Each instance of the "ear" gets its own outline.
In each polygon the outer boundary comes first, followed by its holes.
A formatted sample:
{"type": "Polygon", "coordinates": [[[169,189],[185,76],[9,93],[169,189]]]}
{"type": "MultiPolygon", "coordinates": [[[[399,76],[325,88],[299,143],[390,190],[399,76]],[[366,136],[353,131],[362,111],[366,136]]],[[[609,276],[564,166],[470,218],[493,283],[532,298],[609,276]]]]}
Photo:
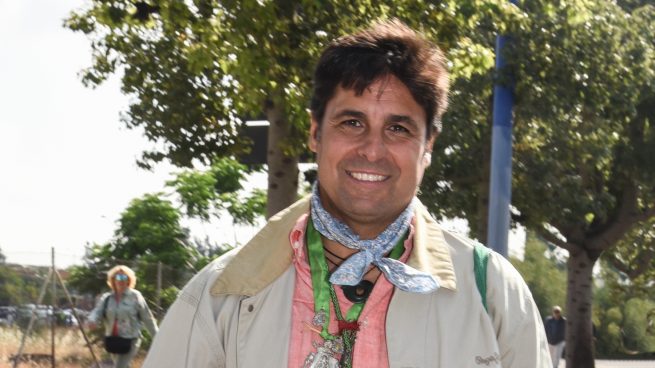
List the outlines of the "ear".
{"type": "Polygon", "coordinates": [[[312,115],[311,120],[309,135],[308,140],[308,145],[311,151],[315,153],[317,152],[319,142],[320,128],[318,124],[318,123],[312,115]]]}
{"type": "Polygon", "coordinates": [[[431,153],[433,148],[434,143],[439,133],[436,132],[432,133],[430,137],[429,136],[426,142],[426,151],[431,153]]]}
{"type": "Polygon", "coordinates": [[[425,150],[423,157],[423,163],[425,167],[426,167],[430,166],[431,162],[431,158],[433,146],[434,143],[438,134],[439,133],[434,133],[427,141],[426,143],[425,150]]]}
{"type": "Polygon", "coordinates": [[[431,162],[431,152],[427,151],[424,154],[423,159],[423,163],[425,167],[426,167],[430,166],[431,162]]]}

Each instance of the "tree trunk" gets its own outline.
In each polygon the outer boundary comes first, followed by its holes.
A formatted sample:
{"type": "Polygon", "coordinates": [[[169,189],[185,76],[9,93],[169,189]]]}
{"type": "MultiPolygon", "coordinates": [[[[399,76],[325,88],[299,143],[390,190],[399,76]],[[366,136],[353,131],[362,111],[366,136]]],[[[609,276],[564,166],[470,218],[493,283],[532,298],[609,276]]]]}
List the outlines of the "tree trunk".
{"type": "Polygon", "coordinates": [[[267,219],[274,215],[291,204],[297,199],[298,181],[299,174],[298,169],[298,158],[285,155],[283,151],[283,145],[287,141],[291,131],[289,122],[285,116],[283,106],[275,102],[268,102],[265,110],[267,118],[269,122],[267,159],[268,171],[268,182],[267,205],[266,217],[267,219]]]}
{"type": "Polygon", "coordinates": [[[592,330],[592,271],[597,258],[591,259],[585,250],[577,250],[571,253],[567,262],[568,280],[566,310],[566,363],[566,368],[595,368],[592,330]]]}

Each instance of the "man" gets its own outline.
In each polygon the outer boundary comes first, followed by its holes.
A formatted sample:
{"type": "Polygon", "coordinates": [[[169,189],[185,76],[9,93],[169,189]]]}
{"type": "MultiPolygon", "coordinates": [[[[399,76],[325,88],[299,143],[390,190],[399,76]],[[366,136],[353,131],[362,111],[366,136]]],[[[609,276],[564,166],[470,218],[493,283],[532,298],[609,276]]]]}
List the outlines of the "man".
{"type": "Polygon", "coordinates": [[[447,75],[443,53],[399,21],[387,21],[356,34],[337,39],[323,52],[315,71],[309,146],[316,153],[318,180],[311,195],[273,217],[248,244],[217,259],[190,281],[168,312],[143,367],[486,367],[547,368],[550,364],[541,320],[528,288],[512,266],[498,254],[490,255],[486,277],[486,311],[474,279],[473,242],[442,230],[415,196],[430,157],[447,101],[447,75]]]}
{"type": "Polygon", "coordinates": [[[563,353],[565,345],[566,318],[562,316],[561,310],[561,306],[554,306],[552,309],[552,315],[547,318],[545,324],[545,329],[548,342],[551,359],[553,364],[553,368],[557,368],[559,365],[559,361],[563,353]]]}

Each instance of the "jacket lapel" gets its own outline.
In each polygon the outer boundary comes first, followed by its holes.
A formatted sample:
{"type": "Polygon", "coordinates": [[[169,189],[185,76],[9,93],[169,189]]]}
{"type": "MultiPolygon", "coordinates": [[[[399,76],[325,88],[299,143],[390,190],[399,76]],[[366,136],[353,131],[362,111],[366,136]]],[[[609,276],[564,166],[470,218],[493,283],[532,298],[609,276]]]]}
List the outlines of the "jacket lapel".
{"type": "MultiPolygon", "coordinates": [[[[285,272],[291,264],[293,254],[289,241],[289,234],[299,217],[309,211],[309,196],[306,196],[270,219],[266,225],[245,245],[239,249],[232,259],[228,261],[220,275],[212,286],[211,294],[215,296],[225,294],[253,296],[262,290],[285,272]]],[[[442,230],[430,215],[424,205],[418,204],[414,221],[415,233],[413,249],[408,262],[410,266],[433,275],[439,283],[440,287],[455,290],[456,286],[456,280],[449,249],[445,241],[442,230]]]]}

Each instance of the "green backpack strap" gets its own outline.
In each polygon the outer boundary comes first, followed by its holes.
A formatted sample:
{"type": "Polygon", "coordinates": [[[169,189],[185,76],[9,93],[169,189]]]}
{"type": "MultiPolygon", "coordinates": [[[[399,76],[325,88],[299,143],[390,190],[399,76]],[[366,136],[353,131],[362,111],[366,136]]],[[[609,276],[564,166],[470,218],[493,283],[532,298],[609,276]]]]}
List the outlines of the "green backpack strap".
{"type": "Polygon", "coordinates": [[[487,271],[487,266],[490,252],[488,248],[481,244],[476,243],[474,249],[473,255],[474,259],[474,270],[477,288],[481,296],[483,306],[488,312],[486,296],[487,285],[486,281],[487,271]]]}

